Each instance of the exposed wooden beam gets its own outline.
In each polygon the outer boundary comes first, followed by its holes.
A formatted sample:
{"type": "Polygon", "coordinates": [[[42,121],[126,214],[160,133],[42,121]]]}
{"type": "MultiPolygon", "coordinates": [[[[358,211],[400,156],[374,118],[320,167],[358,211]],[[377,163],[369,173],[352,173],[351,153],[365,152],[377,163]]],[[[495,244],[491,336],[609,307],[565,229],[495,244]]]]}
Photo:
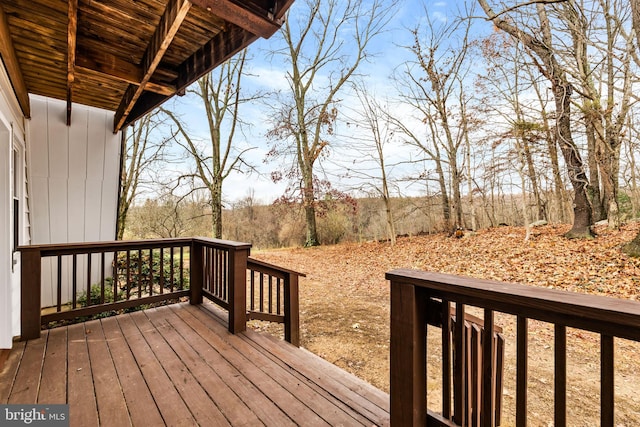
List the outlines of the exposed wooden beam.
{"type": "MultiPolygon", "coordinates": [[[[104,52],[88,52],[79,50],[77,53],[75,66],[76,70],[84,70],[105,75],[133,85],[139,85],[143,78],[143,71],[141,67],[130,62],[121,59],[111,54],[104,52]]],[[[148,81],[145,87],[145,90],[168,96],[172,96],[176,93],[176,89],[174,85],[164,84],[152,81],[148,81]]],[[[176,78],[178,73],[175,73],[176,78]]]]}
{"type": "Polygon", "coordinates": [[[274,18],[273,11],[267,11],[238,0],[192,0],[193,4],[197,5],[219,17],[244,29],[258,36],[265,38],[271,37],[280,27],[281,23],[274,18]]]}
{"type": "Polygon", "coordinates": [[[23,76],[17,57],[12,41],[7,18],[1,5],[0,8],[0,56],[3,62],[12,85],[17,99],[23,114],[26,118],[30,118],[30,105],[27,88],[23,76]]]}
{"type": "Polygon", "coordinates": [[[145,52],[142,62],[143,77],[139,85],[129,85],[116,112],[114,120],[114,132],[117,132],[123,125],[139,97],[143,94],[146,86],[176,34],[185,18],[192,4],[189,0],[170,0],[162,16],[150,43],[145,52]]]}
{"type": "MultiPolygon", "coordinates": [[[[235,25],[230,25],[225,31],[219,33],[180,65],[176,87],[177,93],[181,92],[203,75],[212,70],[258,38],[259,37],[235,25]]],[[[132,110],[124,125],[130,124],[167,100],[169,97],[147,92],[141,96],[136,105],[132,110]]]]}
{"type": "Polygon", "coordinates": [[[73,92],[73,85],[75,78],[76,39],[77,33],[78,0],[69,0],[68,5],[68,20],[67,43],[67,100],[67,110],[66,123],[69,127],[71,123],[72,102],[73,92]]]}
{"type": "Polygon", "coordinates": [[[276,9],[274,12],[274,18],[279,21],[284,19],[284,16],[288,10],[294,2],[294,0],[281,0],[279,1],[274,1],[276,9]]]}

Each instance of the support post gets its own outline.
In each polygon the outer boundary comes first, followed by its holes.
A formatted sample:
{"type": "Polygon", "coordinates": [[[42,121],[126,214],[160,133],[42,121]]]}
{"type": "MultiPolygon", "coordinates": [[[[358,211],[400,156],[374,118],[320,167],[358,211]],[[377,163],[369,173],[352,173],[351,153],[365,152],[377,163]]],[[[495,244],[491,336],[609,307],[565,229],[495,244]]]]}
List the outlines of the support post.
{"type": "Polygon", "coordinates": [[[391,280],[391,338],[390,361],[390,406],[391,426],[425,426],[427,421],[426,366],[426,322],[427,296],[425,291],[408,283],[398,282],[391,280]]]}
{"type": "Polygon", "coordinates": [[[39,248],[25,248],[21,250],[21,331],[20,336],[21,340],[25,340],[36,339],[40,337],[41,323],[41,253],[39,248]]]}
{"type": "Polygon", "coordinates": [[[284,311],[285,321],[284,328],[285,340],[299,348],[300,343],[299,326],[299,294],[298,281],[299,279],[297,274],[289,273],[286,276],[284,284],[285,292],[284,311]]]}
{"type": "Polygon", "coordinates": [[[203,299],[202,293],[203,285],[203,245],[195,240],[191,244],[189,257],[190,259],[190,267],[189,271],[190,277],[190,304],[194,305],[202,303],[203,299]]]}
{"type": "Polygon", "coordinates": [[[247,264],[250,248],[235,248],[229,250],[228,276],[229,296],[228,294],[229,312],[228,329],[233,334],[245,331],[247,319],[246,296],[246,291],[247,285],[246,278],[247,264]]]}

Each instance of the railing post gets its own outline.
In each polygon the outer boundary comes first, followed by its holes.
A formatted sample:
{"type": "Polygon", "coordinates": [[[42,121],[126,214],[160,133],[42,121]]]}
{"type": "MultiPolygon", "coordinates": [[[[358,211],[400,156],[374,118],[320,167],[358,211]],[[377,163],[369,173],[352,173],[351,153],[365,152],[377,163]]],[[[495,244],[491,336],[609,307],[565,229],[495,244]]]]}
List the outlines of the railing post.
{"type": "Polygon", "coordinates": [[[229,250],[228,275],[228,282],[229,292],[228,296],[229,312],[228,328],[231,333],[235,334],[246,330],[247,315],[246,300],[246,279],[247,264],[250,248],[234,248],[229,250]]]}
{"type": "Polygon", "coordinates": [[[425,426],[427,421],[426,366],[426,319],[427,299],[424,291],[413,285],[391,280],[391,337],[390,360],[390,414],[392,426],[425,426]]]}
{"type": "Polygon", "coordinates": [[[190,268],[189,266],[190,282],[190,304],[194,305],[197,304],[201,304],[203,300],[202,292],[203,286],[203,245],[194,239],[191,244],[189,257],[190,268]]]}
{"type": "Polygon", "coordinates": [[[284,286],[285,291],[284,310],[285,321],[284,328],[285,340],[298,347],[300,346],[299,323],[299,301],[298,278],[298,274],[287,273],[285,277],[284,286]]]}
{"type": "Polygon", "coordinates": [[[41,323],[41,254],[40,249],[24,248],[19,250],[21,251],[21,331],[20,336],[22,340],[36,339],[40,337],[41,323]]]}

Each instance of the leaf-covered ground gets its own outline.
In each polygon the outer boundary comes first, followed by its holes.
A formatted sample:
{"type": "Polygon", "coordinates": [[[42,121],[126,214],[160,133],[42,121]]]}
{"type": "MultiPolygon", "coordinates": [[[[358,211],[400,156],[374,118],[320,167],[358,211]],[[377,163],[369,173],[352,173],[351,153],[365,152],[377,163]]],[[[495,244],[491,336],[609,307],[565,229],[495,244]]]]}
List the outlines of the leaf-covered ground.
{"type": "MultiPolygon", "coordinates": [[[[253,253],[254,257],[305,273],[300,285],[302,346],[386,391],[389,387],[389,286],[384,277],[385,272],[397,268],[413,268],[608,296],[636,300],[640,293],[640,260],[629,258],[620,251],[621,246],[630,241],[640,229],[640,223],[632,222],[615,231],[597,226],[597,238],[589,241],[564,239],[563,235],[570,227],[566,225],[552,225],[534,229],[529,242],[524,241],[525,229],[515,227],[500,227],[468,234],[460,239],[439,235],[400,238],[395,246],[382,242],[344,244],[317,248],[276,250],[253,253]]],[[[570,425],[599,425],[599,339],[591,333],[570,331],[568,346],[569,357],[568,410],[570,425]]],[[[552,415],[553,354],[553,333],[549,325],[532,322],[530,326],[530,425],[548,426],[552,415]]],[[[639,344],[616,339],[617,393],[616,424],[622,426],[640,425],[640,375],[639,344]]],[[[515,345],[514,320],[508,315],[497,318],[507,338],[505,372],[504,425],[511,425],[515,396],[515,345]]],[[[435,352],[429,355],[430,363],[437,365],[440,356],[435,352]]],[[[436,398],[432,409],[439,409],[436,398]]]]}

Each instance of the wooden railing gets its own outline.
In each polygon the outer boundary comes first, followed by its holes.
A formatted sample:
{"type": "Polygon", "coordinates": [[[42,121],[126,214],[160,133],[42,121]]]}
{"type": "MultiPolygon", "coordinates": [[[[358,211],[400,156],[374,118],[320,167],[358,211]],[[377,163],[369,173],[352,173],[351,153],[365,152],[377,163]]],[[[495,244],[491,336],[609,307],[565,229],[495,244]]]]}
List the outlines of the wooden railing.
{"type": "Polygon", "coordinates": [[[284,323],[284,332],[285,340],[299,347],[299,320],[298,277],[305,277],[304,274],[272,265],[267,263],[250,258],[248,264],[248,286],[249,292],[248,307],[249,319],[261,320],[273,322],[284,323]]]}
{"type": "Polygon", "coordinates": [[[250,259],[250,244],[203,238],[183,238],[179,239],[167,239],[25,246],[21,248],[21,339],[39,338],[42,325],[81,318],[107,312],[118,312],[136,307],[189,299],[191,304],[200,304],[204,296],[229,311],[228,329],[233,333],[245,331],[248,318],[260,318],[285,324],[285,339],[299,346],[298,295],[298,278],[301,274],[250,259]],[[272,304],[271,294],[260,293],[264,300],[259,301],[253,292],[255,271],[271,283],[278,284],[277,297],[278,306],[272,304]],[[43,286],[47,288],[48,304],[42,304],[43,286]],[[261,309],[254,309],[256,302],[261,309]]]}
{"type": "Polygon", "coordinates": [[[640,303],[632,301],[505,283],[442,274],[400,269],[389,272],[386,276],[391,283],[391,317],[390,380],[391,426],[455,426],[468,425],[497,426],[495,382],[497,349],[495,345],[485,345],[481,339],[481,382],[478,386],[480,411],[474,410],[463,390],[469,379],[462,368],[455,369],[452,365],[462,363],[462,358],[452,359],[451,352],[463,355],[470,344],[462,330],[464,322],[442,322],[443,351],[442,378],[443,410],[440,415],[427,410],[426,369],[427,342],[426,337],[427,325],[433,317],[448,318],[454,306],[457,319],[465,318],[467,306],[479,307],[483,312],[483,336],[494,335],[495,311],[517,316],[516,393],[516,426],[527,426],[528,340],[528,319],[534,319],[554,324],[554,426],[567,426],[567,376],[566,327],[600,333],[600,426],[614,426],[614,337],[640,341],[640,303]],[[445,344],[451,334],[456,337],[452,349],[445,344]]]}

